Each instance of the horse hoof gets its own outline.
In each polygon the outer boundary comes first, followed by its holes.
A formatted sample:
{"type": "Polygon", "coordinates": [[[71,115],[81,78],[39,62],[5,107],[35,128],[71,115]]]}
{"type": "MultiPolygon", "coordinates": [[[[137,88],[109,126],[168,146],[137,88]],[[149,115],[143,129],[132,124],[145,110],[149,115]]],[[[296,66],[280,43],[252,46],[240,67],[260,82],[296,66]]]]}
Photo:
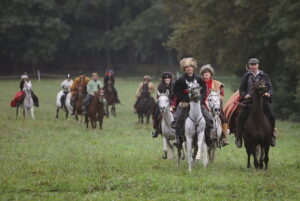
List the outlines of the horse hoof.
{"type": "Polygon", "coordinates": [[[165,159],[163,160],[167,159],[167,155],[165,154],[163,154],[162,157],[162,159],[165,159]]]}

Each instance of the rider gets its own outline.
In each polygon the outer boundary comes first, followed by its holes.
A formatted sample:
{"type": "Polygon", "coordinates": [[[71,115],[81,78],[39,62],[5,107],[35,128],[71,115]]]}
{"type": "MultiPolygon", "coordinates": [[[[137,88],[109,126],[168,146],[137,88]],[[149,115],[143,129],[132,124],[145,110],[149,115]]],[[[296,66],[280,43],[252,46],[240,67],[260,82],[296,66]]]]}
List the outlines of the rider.
{"type": "Polygon", "coordinates": [[[275,140],[276,140],[274,133],[275,123],[275,119],[273,111],[271,105],[271,96],[273,92],[273,88],[270,80],[267,74],[257,68],[259,68],[259,60],[256,58],[251,58],[248,62],[247,68],[248,72],[245,73],[243,77],[239,88],[239,92],[241,100],[241,106],[240,111],[237,118],[237,125],[236,146],[240,148],[241,146],[242,148],[242,139],[243,125],[249,112],[249,108],[251,104],[251,98],[252,92],[253,80],[257,80],[260,79],[264,80],[267,88],[267,92],[264,95],[264,111],[269,120],[270,120],[271,126],[273,130],[273,135],[271,141],[271,146],[275,146],[276,142],[275,140]]]}
{"type": "Polygon", "coordinates": [[[137,99],[134,105],[134,110],[136,113],[136,110],[138,99],[141,94],[142,90],[144,84],[147,84],[148,86],[148,90],[150,94],[154,93],[155,89],[155,87],[153,83],[151,81],[151,77],[149,75],[145,75],[143,79],[143,82],[140,83],[137,90],[136,91],[136,95],[137,99]]]}
{"type": "Polygon", "coordinates": [[[120,101],[118,97],[118,93],[115,87],[114,88],[115,81],[115,77],[114,72],[111,68],[110,70],[106,71],[104,79],[104,86],[108,85],[109,80],[112,84],[112,90],[116,97],[116,103],[120,103],[120,101]]]}
{"type": "MultiPolygon", "coordinates": [[[[207,65],[203,65],[200,70],[200,73],[206,84],[207,88],[206,98],[205,99],[207,103],[208,94],[209,95],[211,91],[220,92],[221,106],[223,105],[224,95],[224,87],[223,83],[220,82],[214,79],[213,80],[214,72],[215,72],[213,68],[210,64],[205,64],[207,65]]],[[[222,107],[221,108],[221,112],[219,116],[222,123],[222,127],[223,137],[222,142],[223,140],[223,146],[225,146],[229,144],[227,140],[228,130],[228,126],[227,121],[224,114],[222,107]]],[[[208,104],[205,105],[208,106],[208,104]]],[[[205,108],[208,109],[208,107],[205,108]]]]}
{"type": "Polygon", "coordinates": [[[75,113],[76,105],[78,90],[77,88],[80,86],[84,87],[85,89],[89,81],[89,78],[85,76],[84,72],[80,71],[79,74],[79,76],[75,79],[70,88],[72,93],[71,102],[72,107],[73,105],[73,110],[72,115],[76,114],[75,113]]]}
{"type": "MultiPolygon", "coordinates": [[[[28,82],[29,82],[29,75],[28,77],[27,72],[23,72],[25,73],[21,76],[20,81],[20,90],[23,91],[25,81],[28,82]]],[[[39,107],[39,103],[38,98],[33,91],[34,90],[31,90],[31,94],[33,102],[34,102],[34,106],[37,107],[39,107]]]]}
{"type": "Polygon", "coordinates": [[[178,147],[181,147],[183,141],[181,133],[181,128],[182,126],[179,119],[186,110],[189,105],[190,100],[189,95],[189,90],[187,82],[192,82],[196,80],[200,87],[201,101],[201,109],[206,122],[206,127],[205,133],[209,135],[213,127],[213,119],[209,116],[208,112],[205,108],[205,100],[207,88],[205,83],[200,76],[194,74],[194,71],[197,67],[197,63],[195,59],[191,58],[183,58],[180,62],[181,69],[185,74],[178,78],[175,83],[174,87],[174,91],[175,95],[172,101],[170,109],[171,112],[174,112],[176,106],[176,110],[174,114],[174,120],[171,125],[176,131],[176,143],[173,144],[178,147]]]}
{"type": "Polygon", "coordinates": [[[61,88],[62,87],[64,93],[63,94],[60,100],[61,102],[61,106],[62,108],[65,103],[66,97],[68,93],[69,93],[71,89],[70,89],[73,82],[73,80],[71,78],[70,74],[68,74],[67,73],[66,78],[61,84],[61,88]]]}
{"type": "MultiPolygon", "coordinates": [[[[83,115],[87,114],[87,111],[88,107],[91,103],[93,99],[95,94],[99,89],[103,87],[102,82],[98,80],[99,78],[98,73],[93,73],[92,76],[92,80],[89,81],[87,85],[87,96],[84,98],[82,106],[83,115]]],[[[105,108],[106,106],[106,101],[107,100],[103,99],[103,104],[105,108]]]]}
{"type": "MultiPolygon", "coordinates": [[[[171,73],[169,72],[164,72],[162,75],[162,79],[160,84],[159,84],[157,89],[158,93],[157,94],[157,98],[159,98],[158,95],[160,93],[168,93],[168,96],[171,101],[174,97],[174,86],[173,77],[171,73]]],[[[153,138],[157,137],[160,132],[161,134],[161,129],[160,125],[161,117],[160,112],[158,106],[158,104],[155,104],[155,106],[153,110],[153,116],[152,114],[153,120],[153,125],[154,131],[152,131],[152,136],[153,138]]]]}

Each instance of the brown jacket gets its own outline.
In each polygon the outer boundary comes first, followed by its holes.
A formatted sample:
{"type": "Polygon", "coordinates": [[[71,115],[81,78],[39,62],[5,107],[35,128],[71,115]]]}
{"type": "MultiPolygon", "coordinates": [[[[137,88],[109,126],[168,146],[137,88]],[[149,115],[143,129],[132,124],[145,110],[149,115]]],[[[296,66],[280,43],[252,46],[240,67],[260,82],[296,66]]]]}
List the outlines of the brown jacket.
{"type": "MultiPolygon", "coordinates": [[[[148,85],[148,89],[150,94],[154,93],[155,89],[155,87],[153,83],[151,82],[149,82],[148,85]]],[[[136,96],[139,97],[141,93],[142,89],[144,83],[142,81],[139,85],[137,90],[136,91],[136,96]]]]}
{"type": "Polygon", "coordinates": [[[72,92],[72,95],[76,95],[78,92],[78,90],[77,90],[79,86],[85,87],[85,89],[90,79],[88,77],[84,77],[83,81],[82,79],[81,81],[80,77],[77,77],[74,81],[70,88],[72,92]]]}

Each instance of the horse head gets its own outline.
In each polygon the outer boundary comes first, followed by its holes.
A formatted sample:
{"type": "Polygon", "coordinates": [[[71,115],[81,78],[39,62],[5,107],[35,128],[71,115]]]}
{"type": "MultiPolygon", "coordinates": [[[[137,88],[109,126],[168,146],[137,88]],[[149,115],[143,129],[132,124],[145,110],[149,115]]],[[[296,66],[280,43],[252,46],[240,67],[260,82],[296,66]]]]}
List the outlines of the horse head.
{"type": "Polygon", "coordinates": [[[264,80],[262,79],[256,79],[258,80],[253,80],[253,88],[252,88],[254,93],[259,95],[261,96],[265,93],[267,92],[267,88],[264,80]]]}
{"type": "Polygon", "coordinates": [[[32,86],[31,81],[25,81],[24,84],[24,88],[22,89],[26,92],[30,93],[32,90],[32,86]]]}
{"type": "Polygon", "coordinates": [[[159,110],[163,113],[168,107],[169,109],[169,105],[170,103],[168,95],[165,93],[161,93],[157,92],[159,93],[158,104],[159,110]]]}
{"type": "Polygon", "coordinates": [[[186,81],[187,87],[188,85],[189,93],[189,98],[193,101],[197,102],[200,101],[201,96],[200,91],[201,89],[198,83],[197,84],[197,80],[192,81],[194,82],[190,82],[186,81]]]}
{"type": "Polygon", "coordinates": [[[221,111],[221,105],[220,94],[219,92],[211,91],[209,95],[208,96],[208,105],[210,109],[214,116],[215,115],[219,115],[221,111]]]}
{"type": "Polygon", "coordinates": [[[98,90],[95,94],[95,97],[99,99],[100,102],[103,102],[104,98],[104,89],[99,87],[98,86],[98,90]]]}

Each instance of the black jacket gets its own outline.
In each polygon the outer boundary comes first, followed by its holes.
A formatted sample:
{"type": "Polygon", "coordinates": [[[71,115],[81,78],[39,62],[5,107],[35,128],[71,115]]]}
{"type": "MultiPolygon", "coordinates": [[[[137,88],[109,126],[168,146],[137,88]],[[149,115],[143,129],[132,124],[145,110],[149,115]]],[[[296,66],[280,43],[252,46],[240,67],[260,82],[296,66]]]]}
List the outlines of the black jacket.
{"type": "Polygon", "coordinates": [[[239,88],[239,93],[242,101],[247,94],[252,95],[252,88],[253,84],[252,79],[261,79],[265,82],[267,89],[267,91],[271,96],[273,92],[273,88],[270,80],[267,74],[262,71],[261,70],[257,76],[255,76],[250,72],[248,72],[244,74],[239,88]]]}
{"type": "Polygon", "coordinates": [[[163,82],[162,82],[159,84],[157,89],[159,93],[166,93],[167,90],[169,90],[169,99],[171,99],[171,101],[174,97],[175,96],[174,91],[174,82],[171,81],[169,85],[167,87],[166,84],[163,82]]]}
{"type": "Polygon", "coordinates": [[[186,91],[188,88],[186,81],[191,82],[195,80],[197,80],[198,83],[200,87],[201,101],[203,104],[205,99],[207,88],[205,83],[200,76],[194,74],[192,75],[194,76],[190,77],[185,74],[183,75],[177,79],[174,86],[174,92],[177,98],[176,103],[177,104],[181,102],[190,102],[190,100],[188,94],[189,93],[185,93],[185,89],[186,91]]]}

